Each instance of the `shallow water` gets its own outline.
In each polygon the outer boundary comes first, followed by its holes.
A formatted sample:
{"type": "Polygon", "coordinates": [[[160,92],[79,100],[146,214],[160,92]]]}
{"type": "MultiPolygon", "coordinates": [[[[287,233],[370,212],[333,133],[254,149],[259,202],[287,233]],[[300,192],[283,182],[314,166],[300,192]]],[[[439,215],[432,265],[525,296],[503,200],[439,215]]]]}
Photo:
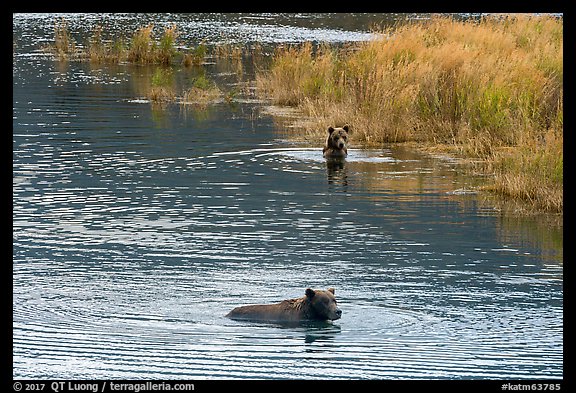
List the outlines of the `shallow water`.
{"type": "MultiPolygon", "coordinates": [[[[51,38],[54,17],[14,15],[13,122],[13,378],[103,379],[318,378],[416,379],[421,378],[563,378],[563,233],[540,226],[536,220],[500,214],[493,204],[472,190],[482,180],[464,175],[455,160],[420,155],[407,149],[351,150],[343,168],[328,167],[318,146],[303,146],[286,140],[285,132],[254,97],[187,110],[173,104],[160,108],[143,99],[143,86],[153,70],[125,65],[112,67],[53,62],[33,45],[51,38]],[[306,287],[322,288],[335,287],[343,318],[333,322],[289,326],[228,320],[224,315],[236,305],[272,302],[302,296],[306,287]]],[[[220,39],[224,25],[241,32],[239,40],[248,40],[263,22],[268,28],[254,39],[274,43],[314,36],[347,42],[369,30],[328,29],[329,21],[282,16],[307,34],[295,35],[291,25],[277,23],[270,17],[214,22],[213,18],[145,15],[142,19],[203,25],[203,39],[220,39]]],[[[79,16],[70,22],[77,29],[103,19],[113,27],[137,22],[136,16],[79,16]]],[[[228,75],[216,63],[203,66],[208,74],[226,85],[228,75]]]]}

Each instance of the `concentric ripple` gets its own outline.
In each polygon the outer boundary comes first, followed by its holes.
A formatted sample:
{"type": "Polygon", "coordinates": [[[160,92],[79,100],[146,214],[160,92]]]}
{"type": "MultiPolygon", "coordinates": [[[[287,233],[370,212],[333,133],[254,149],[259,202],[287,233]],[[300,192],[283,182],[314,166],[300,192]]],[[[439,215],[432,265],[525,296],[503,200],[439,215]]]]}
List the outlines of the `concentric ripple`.
{"type": "MultiPolygon", "coordinates": [[[[286,135],[257,101],[222,102],[185,112],[176,105],[155,106],[141,98],[154,68],[121,64],[113,67],[54,61],[37,48],[53,37],[54,16],[14,14],[13,75],[13,377],[27,379],[326,379],[437,379],[450,378],[559,379],[563,377],[563,277],[562,234],[541,227],[529,218],[507,218],[482,199],[477,187],[480,179],[465,174],[454,160],[423,155],[399,147],[377,150],[351,149],[344,165],[333,165],[323,160],[321,146],[303,146],[279,138],[286,135]],[[232,321],[224,316],[237,305],[267,303],[303,296],[307,288],[334,288],[342,316],[338,321],[289,325],[232,321]]],[[[270,43],[331,37],[339,42],[367,38],[364,29],[330,28],[326,21],[307,16],[244,15],[229,21],[227,15],[157,15],[156,23],[203,28],[209,42],[219,42],[224,31],[242,42],[265,35],[270,43]],[[274,24],[275,18],[291,19],[287,24],[274,24]]],[[[71,15],[70,24],[73,34],[91,31],[94,24],[105,23],[114,31],[130,30],[154,15],[71,15]]],[[[205,64],[207,77],[225,74],[220,64],[205,64]]],[[[187,31],[186,39],[194,41],[195,33],[187,31]]]]}

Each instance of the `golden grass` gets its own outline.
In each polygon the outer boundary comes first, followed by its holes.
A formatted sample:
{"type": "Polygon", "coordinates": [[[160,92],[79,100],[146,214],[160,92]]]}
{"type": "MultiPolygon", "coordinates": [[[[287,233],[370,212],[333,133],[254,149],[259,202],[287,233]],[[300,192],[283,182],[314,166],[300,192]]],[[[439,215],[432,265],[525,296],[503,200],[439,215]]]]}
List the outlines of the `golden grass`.
{"type": "Polygon", "coordinates": [[[153,34],[154,25],[150,24],[137,30],[132,37],[130,45],[127,52],[127,61],[135,63],[148,63],[168,65],[172,63],[173,58],[176,56],[175,41],[177,36],[176,25],[168,26],[164,31],[158,42],[154,41],[153,34]]]}
{"type": "Polygon", "coordinates": [[[537,210],[552,212],[563,212],[563,146],[562,135],[550,129],[542,141],[534,140],[521,146],[510,149],[502,149],[497,152],[491,164],[494,175],[494,182],[485,188],[498,194],[529,202],[537,210]]]}
{"type": "Polygon", "coordinates": [[[151,79],[150,88],[148,91],[148,98],[154,102],[161,103],[174,101],[177,97],[175,88],[174,77],[170,69],[163,67],[157,67],[151,79]]]}
{"type": "Polygon", "coordinates": [[[222,97],[222,92],[215,86],[210,88],[204,89],[193,86],[185,91],[182,97],[181,102],[182,105],[196,104],[202,106],[212,103],[222,97]]]}
{"type": "Polygon", "coordinates": [[[59,54],[65,54],[69,52],[74,50],[74,45],[73,41],[69,35],[66,21],[63,18],[60,23],[56,22],[55,24],[54,41],[54,45],[55,51],[59,54]]]}
{"type": "Polygon", "coordinates": [[[88,42],[87,49],[85,54],[79,53],[81,55],[92,63],[118,63],[126,59],[126,44],[120,39],[118,39],[113,42],[107,43],[102,37],[102,27],[97,25],[94,29],[93,33],[88,42]]]}
{"type": "Polygon", "coordinates": [[[557,172],[562,166],[562,154],[563,110],[563,27],[561,19],[546,16],[536,17],[513,15],[484,18],[480,21],[459,21],[444,17],[398,25],[380,32],[378,39],[337,49],[325,45],[315,48],[310,44],[280,48],[274,54],[271,68],[257,75],[258,89],[278,104],[298,106],[310,120],[305,125],[307,138],[322,143],[327,125],[352,125],[353,142],[358,146],[373,147],[390,142],[416,141],[454,144],[465,154],[491,161],[490,169],[495,171],[493,188],[504,194],[527,200],[547,210],[562,211],[562,178],[557,172]],[[554,166],[556,175],[550,181],[548,165],[554,166]],[[502,148],[511,148],[511,152],[501,153],[502,148]]]}
{"type": "Polygon", "coordinates": [[[176,48],[176,40],[178,33],[175,24],[165,28],[157,41],[154,37],[154,24],[137,29],[127,43],[121,39],[109,40],[104,40],[101,26],[96,26],[84,49],[77,46],[68,29],[67,22],[63,18],[60,22],[56,21],[55,26],[54,43],[44,49],[53,53],[60,60],[71,60],[89,61],[93,63],[114,63],[125,62],[145,64],[154,64],[169,65],[175,62],[177,57],[182,56],[176,48]]]}
{"type": "Polygon", "coordinates": [[[148,93],[148,97],[155,102],[171,102],[176,99],[176,95],[174,90],[168,87],[160,86],[151,86],[151,87],[148,93]]]}

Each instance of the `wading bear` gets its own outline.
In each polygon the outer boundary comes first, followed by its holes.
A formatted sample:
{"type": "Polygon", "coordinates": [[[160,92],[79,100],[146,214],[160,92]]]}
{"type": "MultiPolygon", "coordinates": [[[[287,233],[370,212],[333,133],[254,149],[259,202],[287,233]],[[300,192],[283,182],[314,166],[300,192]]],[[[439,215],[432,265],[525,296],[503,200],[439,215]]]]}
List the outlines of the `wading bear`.
{"type": "Polygon", "coordinates": [[[237,307],[230,311],[226,316],[232,319],[242,319],[244,320],[288,322],[311,320],[325,321],[326,320],[336,320],[340,318],[342,313],[338,306],[334,295],[335,291],[333,287],[326,290],[315,290],[308,288],[305,292],[305,296],[300,298],[285,300],[279,303],[264,305],[250,305],[237,307]]]}
{"type": "Polygon", "coordinates": [[[349,127],[350,126],[346,125],[340,128],[328,127],[328,133],[324,148],[323,149],[323,154],[325,158],[332,158],[341,159],[347,157],[347,148],[349,127]]]}

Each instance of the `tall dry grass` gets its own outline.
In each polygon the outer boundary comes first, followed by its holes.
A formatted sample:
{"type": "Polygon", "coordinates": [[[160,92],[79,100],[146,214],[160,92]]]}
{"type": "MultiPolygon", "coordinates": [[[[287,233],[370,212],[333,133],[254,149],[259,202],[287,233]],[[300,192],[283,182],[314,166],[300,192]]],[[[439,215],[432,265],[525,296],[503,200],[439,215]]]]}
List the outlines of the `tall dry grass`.
{"type": "Polygon", "coordinates": [[[56,21],[55,26],[54,43],[44,48],[52,52],[61,60],[71,60],[89,61],[93,63],[113,63],[126,62],[146,64],[158,64],[167,66],[173,64],[176,59],[183,56],[176,48],[176,39],[178,35],[176,25],[167,26],[157,40],[154,36],[154,24],[138,28],[127,43],[121,37],[114,40],[104,39],[102,27],[96,25],[84,48],[76,44],[69,31],[66,22],[63,18],[60,22],[56,21]]]}
{"type": "Polygon", "coordinates": [[[127,54],[127,61],[135,63],[147,63],[167,65],[171,64],[177,53],[175,46],[175,42],[177,35],[176,24],[165,28],[163,33],[158,42],[154,39],[153,34],[154,24],[148,26],[140,28],[133,34],[127,54]]]}
{"type": "Polygon", "coordinates": [[[416,141],[453,144],[466,154],[491,161],[495,176],[494,187],[504,194],[525,198],[546,209],[562,211],[562,202],[549,204],[547,193],[523,193],[508,186],[517,182],[555,189],[555,194],[562,193],[562,175],[544,179],[542,174],[549,172],[535,169],[543,165],[563,166],[548,156],[562,150],[563,102],[563,21],[554,17],[513,15],[487,18],[477,21],[459,21],[444,17],[398,25],[380,32],[375,40],[338,49],[326,45],[315,48],[310,44],[281,48],[274,53],[272,67],[256,76],[259,89],[279,104],[299,106],[309,119],[305,126],[307,138],[322,141],[327,125],[350,123],[353,130],[354,143],[358,146],[374,147],[389,142],[416,141]],[[505,154],[498,151],[506,147],[515,147],[505,154]],[[531,172],[529,180],[521,180],[526,171],[531,172]],[[528,161],[541,156],[537,165],[528,161]]]}
{"type": "Polygon", "coordinates": [[[514,148],[498,150],[489,162],[494,178],[494,182],[485,188],[498,194],[526,201],[538,211],[563,212],[563,146],[562,133],[551,128],[541,141],[534,139],[514,148]]]}

